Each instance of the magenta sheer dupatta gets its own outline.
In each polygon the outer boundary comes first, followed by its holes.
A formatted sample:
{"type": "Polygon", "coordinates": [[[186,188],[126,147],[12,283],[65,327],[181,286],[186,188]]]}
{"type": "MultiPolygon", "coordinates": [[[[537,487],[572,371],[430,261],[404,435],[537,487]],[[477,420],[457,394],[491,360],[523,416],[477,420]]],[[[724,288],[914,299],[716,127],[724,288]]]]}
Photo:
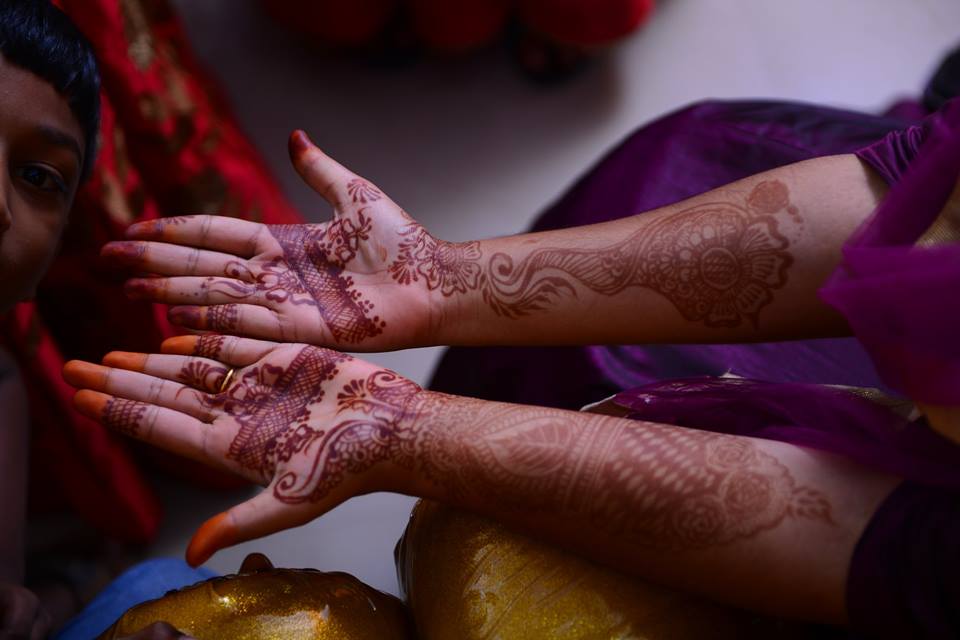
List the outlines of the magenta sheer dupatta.
{"type": "MultiPolygon", "coordinates": [[[[956,185],[960,174],[960,99],[945,106],[905,177],[892,188],[874,214],[845,244],[842,263],[819,293],[823,300],[840,311],[868,352],[883,382],[912,401],[960,406],[960,255],[960,243],[928,246],[914,246],[938,216],[956,185]]],[[[960,490],[960,447],[931,430],[924,419],[847,389],[811,384],[777,383],[731,378],[691,378],[656,383],[618,393],[613,402],[628,410],[631,417],[741,435],[773,439],[839,454],[879,471],[891,473],[922,484],[960,490]]]]}
{"type": "Polygon", "coordinates": [[[821,292],[822,299],[843,313],[857,337],[868,351],[884,382],[913,400],[937,404],[960,405],[960,342],[956,333],[960,324],[960,242],[920,247],[914,245],[933,223],[960,179],[960,100],[955,100],[944,107],[941,118],[923,146],[911,169],[885,199],[872,217],[846,244],[842,263],[821,292]]]}

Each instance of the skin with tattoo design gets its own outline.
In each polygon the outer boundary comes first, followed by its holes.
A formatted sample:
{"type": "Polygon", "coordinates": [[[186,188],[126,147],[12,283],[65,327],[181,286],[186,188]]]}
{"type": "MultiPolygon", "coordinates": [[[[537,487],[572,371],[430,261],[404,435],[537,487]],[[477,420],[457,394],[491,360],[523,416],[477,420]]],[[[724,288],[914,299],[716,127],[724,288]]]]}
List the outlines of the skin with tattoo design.
{"type": "Polygon", "coordinates": [[[789,615],[834,621],[842,616],[846,561],[870,512],[895,482],[826,456],[784,444],[613,417],[483,401],[429,392],[395,373],[335,351],[302,344],[280,344],[243,338],[208,335],[173,338],[164,343],[162,354],[108,353],[102,365],[74,361],[65,366],[65,378],[80,389],[75,404],[87,415],[130,436],[234,472],[266,486],[262,493],[205,523],[187,550],[190,563],[199,564],[220,548],[310,521],[356,494],[387,490],[434,499],[486,513],[620,569],[738,604],[789,615]]]}
{"type": "Polygon", "coordinates": [[[157,277],[129,279],[125,287],[129,296],[172,304],[171,321],[186,327],[361,351],[439,344],[562,344],[737,341],[841,335],[849,332],[842,319],[817,299],[816,290],[839,261],[841,243],[876,205],[882,189],[853,155],[822,158],[769,171],[673,205],[639,215],[588,227],[478,241],[450,242],[436,238],[377,188],[320,152],[301,131],[290,139],[290,156],[301,177],[333,206],[333,220],[323,224],[270,226],[229,218],[190,216],[138,223],[127,230],[128,240],[106,244],[102,254],[114,262],[157,277]],[[585,313],[597,321],[582,322],[585,313]]]}

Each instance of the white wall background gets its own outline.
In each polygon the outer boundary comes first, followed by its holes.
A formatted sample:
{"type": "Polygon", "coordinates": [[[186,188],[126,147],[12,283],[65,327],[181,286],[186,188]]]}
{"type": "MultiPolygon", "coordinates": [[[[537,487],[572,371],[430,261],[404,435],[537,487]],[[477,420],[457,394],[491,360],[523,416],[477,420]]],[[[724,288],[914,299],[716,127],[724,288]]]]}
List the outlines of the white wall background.
{"type": "MultiPolygon", "coordinates": [[[[611,146],[634,128],[672,109],[703,98],[787,98],[871,111],[880,110],[897,97],[916,95],[944,53],[960,43],[960,0],[662,0],[648,25],[567,84],[550,88],[532,85],[515,70],[502,47],[459,60],[427,60],[403,69],[380,69],[315,51],[266,20],[255,0],[176,0],[199,58],[219,77],[246,132],[266,158],[288,196],[310,220],[326,218],[328,208],[300,182],[286,161],[286,137],[292,128],[304,128],[332,157],[372,180],[440,237],[456,241],[518,232],[611,146]]],[[[234,571],[247,551],[264,551],[280,566],[348,571],[381,590],[397,593],[392,551],[414,500],[385,493],[353,500],[307,526],[219,553],[207,565],[223,573],[234,571]]],[[[206,518],[248,494],[210,494],[170,484],[163,488],[168,514],[155,554],[181,556],[192,531],[206,518]]],[[[441,349],[430,348],[367,357],[422,383],[426,381],[441,349]]]]}

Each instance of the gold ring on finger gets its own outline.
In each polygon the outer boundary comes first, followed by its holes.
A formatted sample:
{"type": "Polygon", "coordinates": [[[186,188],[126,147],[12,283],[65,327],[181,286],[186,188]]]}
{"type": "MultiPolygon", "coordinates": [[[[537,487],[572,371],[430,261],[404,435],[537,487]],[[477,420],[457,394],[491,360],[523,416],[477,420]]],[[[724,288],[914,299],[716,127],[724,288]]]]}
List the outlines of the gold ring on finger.
{"type": "Polygon", "coordinates": [[[228,386],[231,382],[235,374],[235,368],[230,368],[224,377],[218,389],[218,393],[223,393],[228,386]]]}

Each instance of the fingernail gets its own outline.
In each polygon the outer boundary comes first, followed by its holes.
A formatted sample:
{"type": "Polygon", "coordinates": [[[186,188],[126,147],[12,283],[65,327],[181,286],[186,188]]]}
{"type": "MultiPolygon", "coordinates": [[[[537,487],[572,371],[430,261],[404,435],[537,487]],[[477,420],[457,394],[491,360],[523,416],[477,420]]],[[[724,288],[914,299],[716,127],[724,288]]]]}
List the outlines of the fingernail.
{"type": "Polygon", "coordinates": [[[105,355],[102,360],[103,364],[110,367],[134,371],[143,371],[147,356],[142,353],[137,353],[117,351],[113,351],[105,355]]]}
{"type": "Polygon", "coordinates": [[[103,414],[106,405],[110,398],[108,395],[87,389],[82,389],[74,395],[74,404],[80,413],[95,420],[100,420],[103,414]]]}
{"type": "Polygon", "coordinates": [[[193,355],[198,340],[198,336],[175,336],[164,340],[161,344],[160,349],[161,353],[167,354],[186,355],[193,355]]]}
{"type": "Polygon", "coordinates": [[[62,371],[64,380],[69,384],[75,387],[96,387],[101,385],[107,370],[103,366],[79,360],[71,360],[65,364],[62,371]]]}
{"type": "Polygon", "coordinates": [[[231,546],[237,542],[237,528],[229,521],[227,512],[223,512],[207,520],[196,532],[190,542],[186,554],[187,563],[192,567],[196,567],[202,564],[212,556],[218,550],[231,546]]]}
{"type": "Polygon", "coordinates": [[[124,235],[128,238],[134,238],[149,239],[161,237],[165,226],[161,220],[151,220],[135,223],[127,228],[124,235]]]}
{"type": "Polygon", "coordinates": [[[145,244],[138,242],[115,241],[105,244],[102,248],[100,254],[106,260],[111,263],[126,265],[135,264],[140,261],[145,251],[145,244]]]}
{"type": "Polygon", "coordinates": [[[123,286],[123,290],[126,296],[133,300],[152,299],[158,287],[156,283],[150,280],[141,279],[127,280],[123,286]]]}
{"type": "Polygon", "coordinates": [[[200,310],[196,307],[191,307],[177,306],[169,309],[168,314],[168,318],[171,323],[187,327],[195,328],[200,326],[201,320],[201,315],[200,310]]]}
{"type": "Polygon", "coordinates": [[[312,144],[308,136],[303,130],[297,129],[290,136],[288,144],[289,153],[292,159],[297,160],[311,148],[312,144]]]}

